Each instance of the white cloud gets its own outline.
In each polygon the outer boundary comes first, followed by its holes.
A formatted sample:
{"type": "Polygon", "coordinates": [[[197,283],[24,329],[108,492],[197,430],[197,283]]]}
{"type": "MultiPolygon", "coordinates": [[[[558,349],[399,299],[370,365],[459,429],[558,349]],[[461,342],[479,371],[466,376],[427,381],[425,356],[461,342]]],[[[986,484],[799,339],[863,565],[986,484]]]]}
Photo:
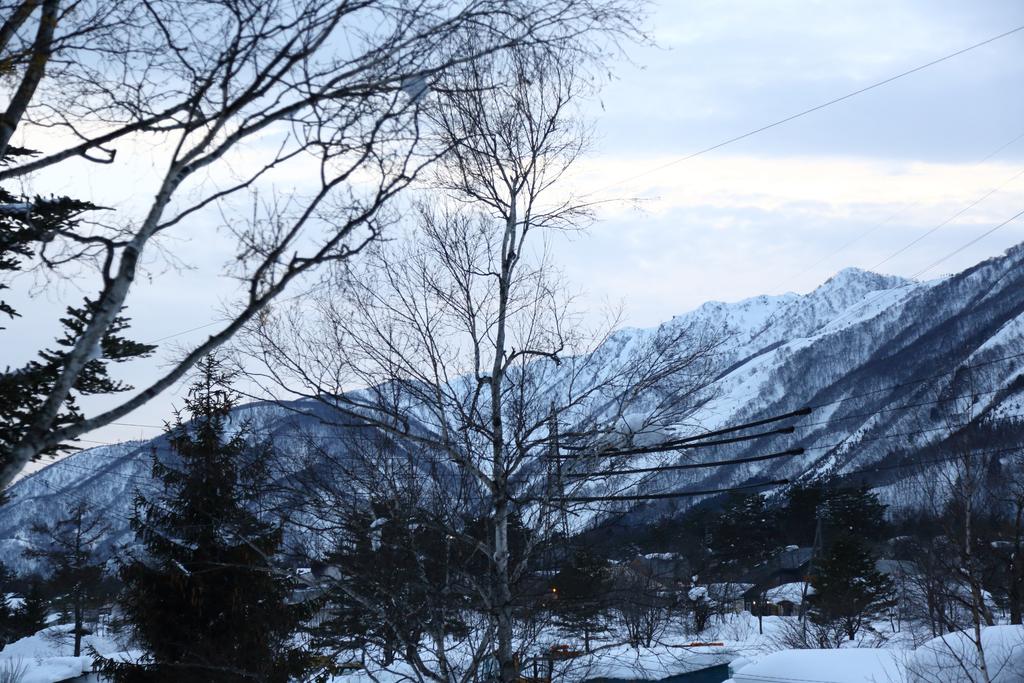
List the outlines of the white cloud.
{"type": "Polygon", "coordinates": [[[673,161],[677,157],[619,158],[593,158],[580,163],[572,180],[576,193],[602,200],[622,200],[609,204],[605,218],[620,220],[632,211],[628,200],[640,199],[645,212],[658,216],[680,208],[707,207],[775,212],[791,211],[824,219],[881,219],[904,206],[908,223],[917,224],[938,219],[944,211],[954,210],[996,188],[1003,188],[964,220],[983,222],[992,219],[1023,185],[1019,176],[1024,166],[995,162],[964,164],[891,161],[867,158],[716,156],[705,156],[648,173],[673,161]]]}

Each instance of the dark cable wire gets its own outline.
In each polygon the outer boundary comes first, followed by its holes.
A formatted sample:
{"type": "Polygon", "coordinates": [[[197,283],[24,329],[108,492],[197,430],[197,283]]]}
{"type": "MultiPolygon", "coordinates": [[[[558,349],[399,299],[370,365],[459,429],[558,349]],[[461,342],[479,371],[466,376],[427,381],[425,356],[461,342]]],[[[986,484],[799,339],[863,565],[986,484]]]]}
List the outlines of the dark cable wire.
{"type": "Polygon", "coordinates": [[[733,459],[696,463],[689,463],[674,465],[656,466],[618,470],[610,470],[564,475],[568,478],[576,479],[594,477],[606,477],[631,474],[637,474],[678,470],[699,469],[749,463],[776,459],[804,454],[806,450],[802,447],[779,452],[733,459]]]}
{"type": "Polygon", "coordinates": [[[665,499],[714,495],[741,491],[758,488],[764,488],[788,484],[791,480],[785,479],[781,479],[751,484],[718,489],[664,493],[603,496],[576,496],[557,498],[552,498],[552,502],[603,502],[657,500],[665,499]]]}
{"type": "MultiPolygon", "coordinates": [[[[591,457],[608,458],[621,456],[640,455],[671,451],[703,448],[754,440],[770,436],[793,433],[795,429],[793,425],[755,434],[705,441],[690,441],[689,438],[682,444],[679,439],[650,446],[608,451],[600,451],[592,454],[554,455],[547,456],[552,459],[561,459],[572,460],[591,457]]],[[[778,417],[771,420],[776,422],[778,417]]],[[[734,431],[740,428],[729,430],[734,431]]]]}

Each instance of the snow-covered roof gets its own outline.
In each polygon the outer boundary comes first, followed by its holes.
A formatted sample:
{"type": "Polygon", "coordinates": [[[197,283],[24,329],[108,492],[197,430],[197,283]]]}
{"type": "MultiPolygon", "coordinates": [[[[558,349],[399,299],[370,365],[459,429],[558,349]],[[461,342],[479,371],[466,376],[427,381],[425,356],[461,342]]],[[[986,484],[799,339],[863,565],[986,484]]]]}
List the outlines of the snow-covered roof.
{"type": "Polygon", "coordinates": [[[918,573],[918,568],[916,564],[912,562],[900,560],[880,559],[875,562],[876,570],[891,576],[911,576],[918,573]]]}
{"type": "MultiPolygon", "coordinates": [[[[805,589],[805,582],[794,582],[790,583],[786,583],[768,590],[765,595],[766,600],[771,603],[776,604],[786,601],[795,604],[801,604],[805,589]]],[[[806,584],[806,594],[809,596],[815,592],[812,586],[806,584]]]]}
{"type": "Polygon", "coordinates": [[[651,553],[640,556],[644,559],[649,560],[677,560],[681,558],[679,553],[664,552],[666,553],[651,553]]]}
{"type": "MultiPolygon", "coordinates": [[[[927,641],[914,650],[855,647],[836,649],[816,649],[782,650],[757,658],[751,664],[742,659],[734,661],[731,683],[780,683],[784,681],[824,683],[956,683],[982,679],[977,651],[971,633],[957,632],[927,641]]],[[[982,641],[987,669],[992,683],[1019,683],[1024,667],[1024,627],[1017,625],[988,626],[982,630],[982,641]]]]}
{"type": "Polygon", "coordinates": [[[13,610],[20,609],[24,604],[24,599],[22,594],[10,592],[5,594],[6,601],[9,607],[13,610]]]}
{"type": "Polygon", "coordinates": [[[743,594],[754,586],[754,584],[748,583],[734,582],[736,583],[712,583],[707,586],[709,596],[713,599],[718,601],[739,600],[743,598],[743,594]]]}

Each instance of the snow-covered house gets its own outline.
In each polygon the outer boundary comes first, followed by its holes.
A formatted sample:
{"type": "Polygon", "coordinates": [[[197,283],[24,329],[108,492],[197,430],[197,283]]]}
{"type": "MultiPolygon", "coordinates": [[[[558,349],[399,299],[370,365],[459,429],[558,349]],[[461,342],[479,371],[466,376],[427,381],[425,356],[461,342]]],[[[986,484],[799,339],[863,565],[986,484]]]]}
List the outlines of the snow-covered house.
{"type": "Polygon", "coordinates": [[[24,604],[24,598],[20,593],[8,592],[4,596],[7,605],[12,611],[17,610],[22,608],[24,604]]]}
{"type": "Polygon", "coordinates": [[[814,587],[803,581],[782,584],[766,591],[763,596],[763,614],[775,614],[779,616],[794,616],[798,614],[805,599],[814,594],[814,587]]]}
{"type": "Polygon", "coordinates": [[[723,612],[728,611],[739,613],[745,609],[745,601],[744,596],[747,591],[753,588],[753,584],[738,582],[720,582],[708,584],[707,589],[708,598],[715,607],[723,612]]]}
{"type": "Polygon", "coordinates": [[[631,563],[634,568],[668,587],[688,580],[690,576],[690,567],[686,559],[678,553],[651,553],[636,557],[631,563]]]}
{"type": "MultiPolygon", "coordinates": [[[[752,570],[743,578],[744,582],[751,584],[751,588],[744,592],[744,608],[752,613],[770,614],[777,615],[782,613],[778,604],[767,601],[765,597],[769,590],[788,584],[799,583],[807,580],[812,552],[811,548],[791,546],[752,570]]],[[[787,609],[792,609],[792,603],[787,609]]]]}

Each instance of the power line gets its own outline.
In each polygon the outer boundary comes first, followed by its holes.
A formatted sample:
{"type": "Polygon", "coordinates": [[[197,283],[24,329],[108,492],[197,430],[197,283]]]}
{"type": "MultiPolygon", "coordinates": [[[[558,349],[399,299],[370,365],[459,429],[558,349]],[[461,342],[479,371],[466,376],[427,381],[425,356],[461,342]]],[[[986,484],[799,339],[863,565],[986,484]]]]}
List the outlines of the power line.
{"type": "MultiPolygon", "coordinates": [[[[225,321],[213,321],[208,323],[170,334],[148,342],[152,346],[166,340],[211,327],[222,324],[225,321]]],[[[322,283],[295,294],[287,297],[277,298],[274,299],[275,303],[279,304],[298,299],[308,295],[324,287],[327,283],[322,283]]]]}
{"type": "MultiPolygon", "coordinates": [[[[848,442],[856,432],[852,432],[839,442],[840,443],[822,447],[815,447],[812,449],[825,448],[829,450],[840,447],[848,442]]],[[[917,466],[917,463],[908,463],[904,465],[896,465],[887,467],[884,469],[894,469],[898,467],[909,466],[917,466]]],[[[807,476],[811,471],[812,464],[807,470],[797,477],[797,481],[807,476]]],[[[887,435],[883,438],[896,438],[909,435],[910,434],[903,434],[899,435],[887,435]]],[[[855,471],[847,473],[841,473],[841,477],[847,474],[855,474],[859,472],[855,471]]],[[[883,468],[880,466],[873,468],[869,468],[869,470],[877,470],[883,468]]],[[[875,441],[882,440],[882,437],[871,440],[875,441]]],[[[1019,448],[1005,449],[1003,450],[1019,450],[1019,448]]],[[[934,429],[932,430],[920,430],[921,432],[928,431],[937,431],[934,429]]],[[[865,440],[862,439],[859,443],[865,440]]]]}
{"type": "Polygon", "coordinates": [[[982,239],[996,232],[1024,215],[1024,210],[1021,210],[1009,218],[959,247],[923,269],[914,275],[911,279],[915,278],[965,250],[982,239]]]}
{"type": "Polygon", "coordinates": [[[191,328],[178,332],[170,334],[148,342],[149,345],[154,345],[166,340],[187,334],[192,332],[204,329],[221,324],[221,321],[214,321],[209,323],[191,328]]]}
{"type": "Polygon", "coordinates": [[[903,253],[940,229],[976,206],[994,194],[1001,190],[1007,185],[1024,175],[1024,169],[1014,175],[998,187],[992,189],[982,196],[973,201],[945,220],[927,231],[869,268],[869,270],[874,271],[897,256],[903,253]]]}
{"type": "MultiPolygon", "coordinates": [[[[725,146],[864,93],[948,60],[1023,30],[1024,26],[1020,26],[1008,31],[857,90],[802,111],[766,125],[661,165],[620,182],[624,183],[650,174],[725,146]]],[[[927,232],[882,261],[880,265],[895,257],[993,194],[1003,186],[999,186],[970,204],[952,217],[927,232]]],[[[921,272],[925,272],[954,256],[1024,214],[1023,211],[967,243],[929,266],[921,272]]],[[[219,325],[221,321],[215,321],[164,336],[150,342],[154,344],[189,333],[219,325]]],[[[1023,133],[1003,145],[984,158],[980,163],[993,156],[1020,139],[1023,133]]],[[[313,287],[307,291],[282,299],[286,301],[297,299],[319,288],[313,287]]],[[[134,425],[130,423],[113,423],[121,425],[160,428],[152,425],[134,425]]],[[[1004,186],[1024,173],[1022,171],[1010,179],[1004,186]]],[[[77,440],[86,443],[102,443],[83,439],[77,440]]],[[[842,320],[844,316],[840,316],[832,323],[842,320]]],[[[671,446],[666,445],[665,450],[672,450],[671,446]]],[[[622,455],[631,454],[625,451],[622,455]]]]}
{"type": "MultiPolygon", "coordinates": [[[[945,220],[938,224],[871,267],[866,270],[875,272],[878,268],[962,215],[1005,187],[1024,174],[1023,169],[998,186],[990,190],[965,206],[945,220]]],[[[854,244],[913,208],[921,204],[921,201],[916,201],[896,211],[883,220],[857,235],[836,249],[822,257],[800,272],[798,276],[809,272],[841,253],[854,244]]],[[[974,168],[982,164],[1018,141],[1024,138],[1024,131],[973,164],[970,168],[974,168]]],[[[781,288],[786,282],[781,282],[768,290],[775,291],[781,288]]]]}
{"type": "MultiPolygon", "coordinates": [[[[786,413],[701,433],[660,443],[654,446],[631,449],[616,449],[597,452],[593,457],[615,457],[623,455],[634,455],[689,448],[694,448],[750,440],[770,435],[792,432],[792,427],[786,427],[768,432],[718,441],[703,441],[710,438],[725,435],[743,430],[774,423],[791,418],[809,415],[812,410],[809,406],[786,413]],[[705,443],[694,444],[697,440],[705,443]]],[[[591,448],[588,446],[572,446],[560,445],[560,449],[578,449],[591,448]]],[[[577,455],[568,457],[582,457],[577,455]]]]}
{"type": "Polygon", "coordinates": [[[974,44],[849,93],[801,111],[776,121],[657,166],[648,170],[600,188],[587,194],[602,192],[617,185],[621,185],[684,162],[805,116],[926,69],[1024,30],[1024,25],[1022,25],[974,44]]]}
{"type": "MultiPolygon", "coordinates": [[[[884,413],[949,402],[962,398],[990,394],[1005,390],[1007,386],[984,391],[975,391],[967,394],[878,409],[873,411],[815,422],[803,423],[757,434],[718,441],[709,441],[688,446],[672,443],[609,453],[597,453],[597,457],[613,456],[622,453],[630,455],[651,454],[671,450],[728,444],[776,435],[791,434],[797,429],[829,424],[833,422],[858,418],[867,418],[884,413]]],[[[751,456],[749,460],[745,459],[710,463],[692,463],[681,465],[668,465],[620,470],[611,470],[589,473],[595,476],[622,474],[631,474],[679,469],[692,469],[732,463],[739,464],[745,461],[769,460],[796,454],[787,451],[780,454],[769,454],[765,456],[751,456]]],[[[962,365],[957,370],[932,377],[891,386],[887,390],[920,383],[951,374],[963,369],[962,365]]],[[[817,406],[815,408],[855,399],[883,391],[881,389],[859,395],[845,398],[817,406]]],[[[969,366],[974,367],[1024,356],[1022,353],[969,366]]],[[[935,431],[945,428],[936,428],[898,434],[891,437],[908,436],[935,431]]],[[[839,447],[854,434],[852,433],[842,442],[825,446],[810,446],[809,450],[839,447]]],[[[810,414],[812,408],[807,408],[785,415],[810,414]]],[[[863,438],[856,442],[860,443],[875,441],[878,438],[863,438]]],[[[576,473],[567,476],[578,478],[584,473],[576,473]]]]}
{"type": "Polygon", "coordinates": [[[964,394],[914,403],[910,403],[897,406],[886,407],[873,411],[838,417],[833,417],[828,420],[798,424],[797,427],[810,427],[827,425],[836,422],[862,418],[867,418],[887,412],[895,412],[956,401],[962,399],[988,395],[998,393],[1007,389],[1007,386],[984,391],[974,391],[964,394]]]}
{"type": "MultiPolygon", "coordinates": [[[[677,465],[667,465],[618,470],[610,470],[587,473],[575,473],[567,475],[567,478],[583,480],[592,477],[602,478],[633,474],[650,474],[689,469],[701,469],[766,461],[798,456],[813,450],[831,450],[843,445],[849,437],[843,441],[833,444],[796,448],[774,453],[716,461],[697,463],[688,463],[677,465]]],[[[857,444],[891,440],[911,436],[938,431],[946,431],[947,427],[936,427],[857,440],[857,444]]],[[[799,476],[805,476],[810,470],[799,476]]]]}
{"type": "MultiPolygon", "coordinates": [[[[869,268],[873,271],[897,256],[903,253],[943,227],[970,210],[1024,174],[1022,169],[1000,185],[991,189],[954,213],[946,219],[869,268]]],[[[912,280],[971,246],[987,236],[992,234],[1022,215],[1023,211],[977,237],[923,269],[910,276],[912,280]]],[[[900,213],[897,213],[841,247],[833,253],[818,261],[815,266],[842,251],[851,244],[889,221],[900,213]]],[[[1024,133],[1021,133],[989,154],[974,165],[977,166],[1024,137],[1024,133]]],[[[864,309],[882,298],[891,291],[887,289],[878,292],[858,308],[864,309]]],[[[848,310],[828,323],[834,325],[846,319],[855,310],[852,306],[848,310]]],[[[774,321],[763,329],[770,329],[775,325],[774,321]]],[[[802,272],[808,272],[809,268],[802,272]]]]}
{"type": "MultiPolygon", "coordinates": [[[[826,425],[834,422],[862,418],[868,418],[879,414],[950,402],[962,398],[992,394],[1008,388],[1000,387],[995,389],[974,391],[968,394],[881,408],[877,410],[836,417],[816,422],[802,423],[767,432],[716,442],[699,443],[701,440],[779,421],[793,417],[808,415],[821,408],[935,380],[962,371],[1024,357],[1023,352],[1001,357],[959,366],[953,370],[886,386],[881,388],[806,407],[799,410],[716,430],[708,431],[645,448],[599,452],[593,457],[613,457],[626,454],[636,455],[744,441],[767,436],[793,433],[796,427],[810,427],[826,425]]],[[[276,438],[286,438],[306,440],[348,440],[348,436],[341,434],[297,434],[283,433],[268,429],[249,429],[250,434],[269,434],[276,438]]],[[[166,426],[138,423],[113,422],[113,425],[162,429],[166,426]]],[[[139,441],[107,442],[79,439],[80,441],[106,445],[120,445],[139,441]]],[[[572,454],[565,459],[587,457],[572,454]]],[[[93,457],[105,454],[91,453],[93,457]]]]}
{"type": "MultiPolygon", "coordinates": [[[[907,278],[912,281],[933,268],[965,250],[982,239],[992,234],[1013,222],[1024,215],[1024,209],[1015,214],[945,255],[929,265],[919,270],[907,278]]],[[[848,318],[855,313],[862,310],[866,310],[874,303],[883,298],[894,290],[889,289],[879,291],[875,295],[857,306],[852,306],[843,313],[828,323],[834,325],[848,318]]],[[[912,282],[905,286],[919,283],[912,282]]]]}
{"type": "MultiPolygon", "coordinates": [[[[779,479],[770,481],[709,490],[626,495],[574,496],[552,499],[557,502],[604,502],[657,500],[722,494],[789,484],[802,480],[810,473],[810,468],[793,479],[779,479]]],[[[870,474],[888,470],[916,467],[923,465],[955,461],[961,459],[964,455],[956,455],[939,458],[919,459],[909,462],[886,465],[875,465],[859,469],[835,473],[839,477],[846,477],[858,474],[870,474]]],[[[969,453],[970,457],[976,457],[1024,450],[1024,444],[1000,449],[982,450],[973,450],[969,453]]],[[[895,438],[903,435],[891,435],[884,438],[895,438]]],[[[783,454],[771,454],[775,457],[782,457],[783,454]]],[[[742,462],[746,459],[738,459],[735,463],[742,462]]],[[[721,464],[729,464],[728,460],[721,464]]]]}
{"type": "Polygon", "coordinates": [[[853,470],[837,472],[835,476],[844,477],[859,474],[869,474],[884,471],[914,467],[922,465],[956,461],[961,460],[964,456],[973,457],[1002,454],[1000,453],[1019,452],[1024,450],[1024,444],[1021,445],[989,450],[972,450],[967,453],[936,458],[916,459],[910,462],[896,463],[885,465],[873,465],[853,470]]]}
{"type": "MultiPolygon", "coordinates": [[[[988,236],[1024,215],[1024,210],[1023,210],[1014,215],[978,236],[934,262],[930,265],[912,275],[910,279],[914,279],[925,272],[942,263],[968,248],[982,239],[988,236]]],[[[830,402],[807,408],[808,413],[811,409],[821,407],[877,393],[888,390],[890,391],[899,387],[922,383],[960,371],[964,367],[962,366],[951,372],[944,373],[931,377],[904,383],[887,388],[875,390],[859,396],[847,397],[830,402]]],[[[996,188],[970,204],[910,244],[899,250],[889,257],[890,258],[901,253],[918,242],[929,234],[931,234],[975,206],[979,203],[1002,187],[996,188]]],[[[653,453],[663,451],[680,449],[679,445],[672,442],[645,449],[634,449],[621,452],[624,455],[629,455],[653,453]]],[[[726,440],[721,441],[717,444],[713,442],[706,445],[717,445],[755,438],[768,435],[772,433],[765,433],[765,434],[726,440]]],[[[861,308],[866,308],[887,294],[891,290],[884,290],[868,300],[861,308]]],[[[998,359],[994,359],[982,363],[969,365],[966,367],[971,367],[1003,361],[1022,356],[1024,353],[998,359]]],[[[831,321],[830,324],[835,324],[840,321],[849,316],[854,309],[850,307],[847,311],[831,321]]],[[[647,468],[634,471],[626,471],[620,473],[632,473],[664,471],[664,468],[647,468]]],[[[1024,174],[1024,171],[1020,171],[1009,180],[1003,186],[1008,183],[1024,174]]],[[[852,432],[839,444],[833,446],[838,447],[847,441],[852,436],[852,432]]],[[[664,466],[670,468],[687,469],[690,467],[676,466],[664,466]]],[[[949,401],[951,399],[941,399],[934,403],[949,401]]],[[[1024,29],[1024,27],[1020,27],[1012,32],[1014,32],[1024,29]]],[[[862,443],[866,439],[860,439],[857,443],[862,443]]],[[[615,455],[620,453],[616,452],[609,455],[615,455]]],[[[866,413],[865,418],[871,415],[866,413]]],[[[701,465],[694,465],[698,467],[701,465]]]]}
{"type": "Polygon", "coordinates": [[[594,477],[598,478],[632,474],[639,474],[680,470],[699,469],[764,461],[805,454],[805,448],[796,448],[779,452],[754,456],[724,460],[648,467],[617,470],[610,470],[582,473],[571,473],[564,476],[571,479],[578,479],[594,477]]]}
{"type": "MultiPolygon", "coordinates": [[[[805,416],[811,414],[811,409],[807,407],[774,416],[740,424],[700,433],[658,444],[657,448],[671,444],[666,450],[703,440],[777,422],[795,417],[805,416]]],[[[340,434],[294,434],[280,433],[270,429],[250,429],[245,431],[255,434],[267,434],[283,438],[318,439],[347,439],[347,436],[340,434]]],[[[161,429],[165,429],[165,425],[157,425],[140,423],[112,422],[111,425],[161,429]]],[[[631,454],[629,450],[611,450],[598,453],[601,457],[631,454]]],[[[575,446],[562,444],[559,448],[568,449],[576,449],[591,448],[591,446],[575,446]]],[[[759,434],[752,437],[741,437],[737,440],[747,440],[751,438],[757,438],[759,434]]],[[[788,431],[779,432],[775,430],[764,434],[789,433],[788,431]]],[[[110,445],[117,445],[105,442],[95,442],[110,445]]],[[[789,430],[788,426],[782,430],[789,430]]]]}
{"type": "Polygon", "coordinates": [[[587,457],[608,458],[633,455],[643,455],[675,450],[681,450],[696,449],[744,442],[776,435],[793,433],[795,428],[791,425],[777,429],[759,433],[728,438],[705,441],[692,441],[684,443],[675,440],[650,446],[608,451],[601,451],[591,454],[578,454],[563,456],[548,456],[553,459],[573,460],[587,457]]]}
{"type": "Polygon", "coordinates": [[[551,498],[553,502],[565,503],[570,502],[603,502],[657,500],[664,499],[707,496],[782,485],[790,483],[789,479],[780,479],[769,481],[725,488],[694,491],[629,495],[597,496],[571,496],[551,498]]]}
{"type": "MultiPolygon", "coordinates": [[[[592,195],[646,176],[697,157],[797,119],[859,95],[959,56],[1024,30],[1023,25],[984,40],[849,93],[788,116],[784,118],[686,155],[587,193],[592,195]]],[[[164,336],[150,342],[152,344],[218,325],[220,320],[208,323],[164,336]]],[[[1024,136],[1022,133],[981,160],[979,164],[997,154],[1024,136]]],[[[319,288],[313,287],[305,292],[281,299],[282,302],[299,298],[319,288]]]]}
{"type": "MultiPolygon", "coordinates": [[[[919,237],[890,255],[874,266],[872,270],[883,264],[908,249],[978,204],[1013,180],[1024,174],[1022,170],[1005,183],[989,192],[960,210],[919,237]]],[[[1024,209],[1008,219],[998,224],[981,235],[962,245],[931,264],[911,275],[907,279],[912,281],[924,273],[965,250],[982,239],[994,233],[1024,215],[1024,209]]],[[[852,306],[837,317],[829,321],[828,325],[835,325],[851,316],[854,312],[866,309],[893,291],[917,284],[915,281],[897,288],[880,290],[876,292],[874,296],[856,306],[852,306]]],[[[763,331],[771,329],[775,325],[774,321],[765,327],[763,331]]]]}
{"type": "MultiPolygon", "coordinates": [[[[865,443],[871,443],[936,432],[943,431],[950,431],[948,426],[942,426],[938,427],[923,428],[906,432],[894,433],[888,433],[883,436],[877,436],[858,439],[855,443],[858,445],[865,443]]],[[[835,443],[807,447],[807,450],[832,450],[838,448],[847,444],[852,436],[857,430],[840,441],[835,443]]]]}
{"type": "Polygon", "coordinates": [[[702,433],[674,440],[678,444],[684,444],[690,442],[719,436],[742,430],[770,424],[795,417],[805,416],[811,414],[812,407],[803,407],[786,413],[715,430],[702,433]]]}
{"type": "MultiPolygon", "coordinates": [[[[793,426],[747,436],[702,443],[698,440],[775,422],[793,417],[811,414],[814,407],[809,406],[799,410],[674,440],[669,448],[662,444],[646,449],[631,449],[627,451],[606,453],[599,455],[637,454],[732,443],[770,436],[794,433],[793,426]]],[[[840,442],[744,458],[722,461],[659,466],[616,471],[612,470],[591,473],[587,476],[596,477],[715,467],[776,459],[804,454],[808,450],[829,450],[840,447],[849,441],[856,432],[852,432],[840,442]]],[[[1024,356],[1020,353],[980,362],[921,379],[906,382],[821,404],[817,407],[838,403],[913,384],[917,384],[954,373],[962,370],[1005,361],[1024,356]]],[[[894,407],[837,419],[851,419],[855,417],[868,417],[885,412],[946,402],[957,398],[952,397],[894,407]]],[[[887,434],[883,436],[859,439],[857,443],[876,442],[937,431],[945,428],[932,428],[897,434],[887,434]]],[[[301,435],[275,434],[279,437],[316,438],[347,438],[343,435],[301,435]]],[[[97,474],[96,470],[65,461],[59,461],[66,466],[93,474],[97,474]]],[[[148,478],[109,472],[115,476],[121,476],[140,481],[152,481],[148,478]]],[[[816,426],[824,423],[809,423],[796,426],[805,427],[816,426]]],[[[122,423],[133,426],[156,426],[134,423],[122,423]]],[[[971,394],[992,393],[1001,389],[971,394]]]]}
{"type": "MultiPolygon", "coordinates": [[[[571,479],[586,479],[591,477],[604,478],[623,475],[636,474],[648,474],[691,469],[707,469],[717,467],[781,459],[803,455],[808,451],[819,450],[827,451],[844,445],[849,437],[837,443],[795,448],[773,453],[715,461],[669,465],[659,465],[647,467],[593,472],[570,473],[565,476],[571,479]]],[[[885,441],[939,431],[947,431],[948,427],[925,428],[908,432],[887,434],[882,436],[860,439],[855,442],[859,444],[885,441]]]]}
{"type": "MultiPolygon", "coordinates": [[[[708,490],[626,495],[573,496],[553,498],[552,502],[602,502],[654,500],[721,494],[787,484],[807,477],[811,473],[809,468],[794,479],[782,479],[745,485],[708,490]]],[[[848,438],[837,443],[794,449],[777,453],[713,462],[590,473],[593,477],[717,467],[802,455],[811,450],[829,450],[845,444],[848,438]]],[[[849,476],[857,474],[868,474],[888,470],[956,460],[960,456],[953,456],[886,465],[874,465],[856,470],[840,472],[836,476],[849,476]]],[[[98,476],[114,476],[125,480],[152,485],[154,481],[151,477],[110,471],[102,472],[66,460],[58,462],[62,466],[98,476]]],[[[946,430],[944,426],[876,437],[862,440],[857,443],[884,441],[923,433],[946,430]]],[[[972,456],[989,455],[1023,450],[1023,445],[1008,448],[971,452],[972,456]]],[[[56,492],[46,479],[39,479],[40,483],[56,492]]]]}

